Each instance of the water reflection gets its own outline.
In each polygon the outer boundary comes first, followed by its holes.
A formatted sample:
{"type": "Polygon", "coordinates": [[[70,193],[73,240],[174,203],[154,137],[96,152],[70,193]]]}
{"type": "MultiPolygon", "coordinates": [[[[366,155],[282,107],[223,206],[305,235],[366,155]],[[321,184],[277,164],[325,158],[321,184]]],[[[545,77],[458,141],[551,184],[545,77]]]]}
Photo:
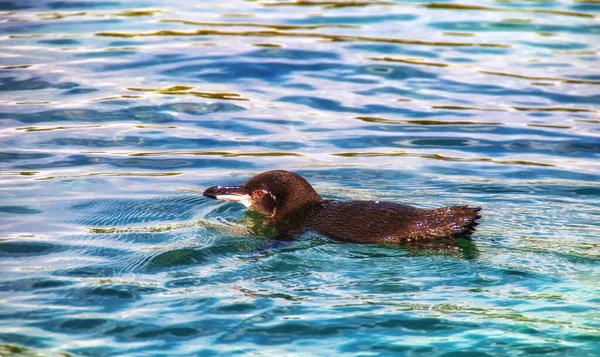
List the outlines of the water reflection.
{"type": "Polygon", "coordinates": [[[10,1],[0,2],[3,56],[0,65],[0,302],[0,355],[57,354],[146,356],[160,350],[172,355],[309,354],[453,355],[466,350],[479,355],[597,356],[599,267],[600,143],[597,2],[528,2],[316,1],[154,2],[10,1]],[[215,182],[237,183],[256,173],[277,168],[298,171],[330,199],[387,200],[429,208],[477,202],[486,212],[472,243],[455,250],[340,244],[311,233],[290,242],[275,242],[259,217],[247,216],[243,207],[203,200],[201,190],[215,182]]]}

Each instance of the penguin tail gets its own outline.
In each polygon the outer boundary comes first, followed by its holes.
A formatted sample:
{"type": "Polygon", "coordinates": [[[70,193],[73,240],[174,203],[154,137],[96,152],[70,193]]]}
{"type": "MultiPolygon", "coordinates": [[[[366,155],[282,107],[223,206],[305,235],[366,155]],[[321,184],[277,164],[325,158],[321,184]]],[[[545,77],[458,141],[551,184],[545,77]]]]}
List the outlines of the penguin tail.
{"type": "Polygon", "coordinates": [[[436,235],[443,236],[454,239],[459,238],[465,238],[469,239],[475,230],[475,227],[479,224],[478,220],[482,217],[480,213],[482,209],[481,207],[461,206],[452,206],[448,207],[444,207],[433,210],[435,220],[439,222],[439,226],[440,228],[436,235]]]}

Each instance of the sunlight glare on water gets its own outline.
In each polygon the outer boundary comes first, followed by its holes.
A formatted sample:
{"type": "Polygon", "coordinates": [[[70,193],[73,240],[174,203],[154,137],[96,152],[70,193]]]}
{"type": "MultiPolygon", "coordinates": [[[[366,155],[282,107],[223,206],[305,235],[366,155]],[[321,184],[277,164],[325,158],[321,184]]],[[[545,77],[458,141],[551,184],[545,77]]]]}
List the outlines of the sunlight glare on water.
{"type": "Polygon", "coordinates": [[[270,1],[56,1],[0,0],[0,347],[0,355],[153,356],[281,355],[292,356],[598,356],[600,343],[600,69],[600,4],[596,1],[270,1]],[[426,208],[469,204],[483,207],[483,218],[470,247],[455,251],[415,250],[402,247],[340,243],[312,233],[288,243],[271,241],[241,205],[205,199],[200,193],[208,186],[241,184],[257,173],[277,168],[301,173],[325,198],[394,201],[426,208]]]}

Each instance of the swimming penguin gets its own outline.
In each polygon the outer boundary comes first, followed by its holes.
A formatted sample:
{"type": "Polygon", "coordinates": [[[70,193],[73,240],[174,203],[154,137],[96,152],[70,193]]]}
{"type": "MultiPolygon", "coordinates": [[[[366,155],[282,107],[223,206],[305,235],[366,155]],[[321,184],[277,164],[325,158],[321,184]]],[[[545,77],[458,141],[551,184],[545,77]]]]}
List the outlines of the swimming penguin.
{"type": "Polygon", "coordinates": [[[480,207],[460,206],[445,207],[434,209],[424,209],[397,203],[373,201],[349,201],[323,200],[320,196],[306,180],[296,173],[280,170],[263,172],[251,178],[246,184],[239,186],[214,186],[206,189],[203,195],[210,198],[241,203],[251,210],[267,216],[267,224],[275,229],[280,239],[288,239],[309,230],[315,231],[340,241],[360,243],[408,244],[420,244],[444,239],[469,238],[478,224],[480,207]]]}

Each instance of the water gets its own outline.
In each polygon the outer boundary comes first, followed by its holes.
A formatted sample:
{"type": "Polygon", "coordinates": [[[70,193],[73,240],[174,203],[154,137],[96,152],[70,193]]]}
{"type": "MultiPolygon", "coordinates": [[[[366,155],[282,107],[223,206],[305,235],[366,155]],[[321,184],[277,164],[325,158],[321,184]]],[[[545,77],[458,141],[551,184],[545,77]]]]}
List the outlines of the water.
{"type": "Polygon", "coordinates": [[[599,356],[600,338],[600,117],[599,5],[597,1],[382,1],[378,2],[280,1],[9,1],[0,1],[0,190],[0,356],[29,355],[127,356],[332,355],[363,356],[599,356]],[[241,183],[254,174],[271,169],[288,169],[303,174],[326,198],[387,200],[427,207],[462,204],[483,205],[485,214],[471,247],[456,251],[415,250],[373,245],[340,244],[311,233],[287,245],[272,242],[252,226],[261,221],[240,206],[203,198],[200,194],[208,185],[241,183]]]}

